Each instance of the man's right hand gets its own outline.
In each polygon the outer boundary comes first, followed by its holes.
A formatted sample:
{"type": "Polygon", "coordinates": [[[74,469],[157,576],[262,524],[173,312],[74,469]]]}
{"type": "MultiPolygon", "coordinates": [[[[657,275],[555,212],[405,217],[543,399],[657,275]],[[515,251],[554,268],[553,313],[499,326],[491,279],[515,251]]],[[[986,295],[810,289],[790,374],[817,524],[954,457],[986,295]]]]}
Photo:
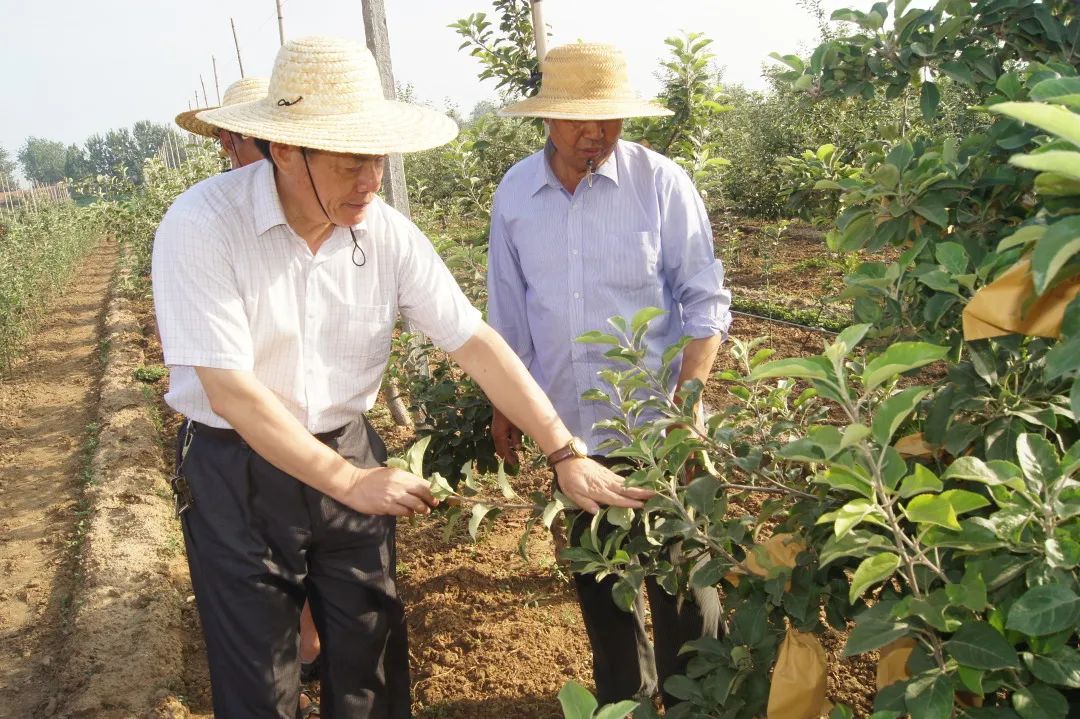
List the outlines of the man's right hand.
{"type": "Polygon", "coordinates": [[[521,430],[511,423],[505,415],[493,406],[493,414],[491,428],[494,444],[497,455],[510,465],[518,464],[517,451],[521,444],[522,434],[521,430]]]}
{"type": "Polygon", "coordinates": [[[399,469],[387,467],[380,467],[366,470],[358,469],[354,472],[351,485],[342,499],[342,503],[358,512],[371,515],[409,516],[418,514],[427,515],[439,502],[431,493],[428,482],[414,475],[399,469]]]}

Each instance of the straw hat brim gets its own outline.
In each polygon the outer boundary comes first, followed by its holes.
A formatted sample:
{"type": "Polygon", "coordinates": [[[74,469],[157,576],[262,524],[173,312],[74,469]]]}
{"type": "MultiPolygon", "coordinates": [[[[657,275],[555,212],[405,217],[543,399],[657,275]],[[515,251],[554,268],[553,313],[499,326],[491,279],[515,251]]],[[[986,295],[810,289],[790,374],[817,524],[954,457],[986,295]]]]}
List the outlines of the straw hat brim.
{"type": "Polygon", "coordinates": [[[214,139],[218,139],[218,132],[219,128],[195,117],[200,113],[209,110],[217,109],[216,108],[201,108],[183,112],[176,116],[175,120],[176,124],[189,132],[214,139]]]}
{"type": "Polygon", "coordinates": [[[501,109],[500,115],[512,117],[533,117],[549,119],[582,120],[612,120],[639,117],[648,117],[671,116],[673,112],[657,103],[638,99],[615,100],[610,98],[596,99],[563,99],[547,98],[537,95],[501,109]]]}
{"type": "Polygon", "coordinates": [[[351,154],[376,155],[422,151],[448,143],[458,135],[458,125],[447,116],[413,104],[383,100],[367,103],[360,112],[318,115],[278,107],[270,98],[258,101],[223,107],[198,113],[198,119],[214,126],[263,140],[313,149],[351,154]]]}

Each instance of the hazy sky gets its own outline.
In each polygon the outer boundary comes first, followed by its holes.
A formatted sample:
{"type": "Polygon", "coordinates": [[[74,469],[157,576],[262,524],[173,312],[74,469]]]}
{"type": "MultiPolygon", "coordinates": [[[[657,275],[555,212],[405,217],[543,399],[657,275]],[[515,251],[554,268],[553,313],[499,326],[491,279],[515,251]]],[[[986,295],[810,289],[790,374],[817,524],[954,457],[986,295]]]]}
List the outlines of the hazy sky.
{"type": "MultiPolygon", "coordinates": [[[[193,101],[201,72],[211,103],[216,104],[211,55],[216,57],[221,89],[240,77],[228,18],[235,18],[246,76],[269,74],[278,44],[275,0],[190,0],[168,3],[157,0],[0,0],[0,65],[3,69],[4,109],[0,121],[0,144],[14,155],[29,135],[82,144],[88,135],[142,120],[169,121],[193,101]]],[[[667,53],[662,40],[683,30],[700,31],[713,39],[718,63],[726,67],[726,80],[761,88],[760,67],[772,50],[787,53],[817,44],[816,22],[792,0],[544,0],[545,19],[551,31],[549,46],[580,40],[613,42],[628,52],[633,81],[644,94],[655,93],[657,61],[667,53]]],[[[441,107],[448,98],[466,114],[478,100],[495,97],[493,83],[478,82],[479,63],[457,48],[461,40],[447,25],[474,12],[492,12],[491,0],[385,0],[396,80],[414,85],[417,97],[441,107]]],[[[347,36],[363,41],[361,0],[283,0],[286,38],[319,33],[347,36]]],[[[870,6],[870,0],[824,0],[825,8],[870,6]]]]}

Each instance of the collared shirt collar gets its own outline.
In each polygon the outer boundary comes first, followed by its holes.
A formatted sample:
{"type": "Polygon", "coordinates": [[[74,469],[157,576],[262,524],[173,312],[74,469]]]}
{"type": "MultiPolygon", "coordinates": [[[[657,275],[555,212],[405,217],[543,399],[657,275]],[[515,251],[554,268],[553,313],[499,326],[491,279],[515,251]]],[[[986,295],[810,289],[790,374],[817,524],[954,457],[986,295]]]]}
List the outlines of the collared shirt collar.
{"type": "MultiPolygon", "coordinates": [[[[547,185],[559,190],[565,189],[551,167],[551,159],[555,151],[554,145],[549,137],[545,145],[541,159],[540,168],[535,177],[531,190],[531,195],[534,195],[547,185]]],[[[620,140],[610,156],[594,172],[594,176],[609,178],[617,187],[619,183],[618,164],[618,157],[620,153],[620,140]]]]}
{"type": "Polygon", "coordinates": [[[261,235],[277,225],[287,225],[287,220],[277,191],[273,164],[269,160],[261,162],[260,166],[255,170],[258,174],[254,184],[253,211],[256,232],[261,235]]]}
{"type": "MultiPolygon", "coordinates": [[[[274,167],[269,161],[261,161],[261,166],[255,170],[259,174],[255,180],[255,189],[253,199],[253,211],[256,231],[260,236],[274,227],[281,225],[289,226],[280,199],[276,185],[274,167]]],[[[367,232],[367,217],[353,227],[354,231],[362,234],[367,232]]],[[[336,230],[331,239],[337,234],[336,230]]]]}

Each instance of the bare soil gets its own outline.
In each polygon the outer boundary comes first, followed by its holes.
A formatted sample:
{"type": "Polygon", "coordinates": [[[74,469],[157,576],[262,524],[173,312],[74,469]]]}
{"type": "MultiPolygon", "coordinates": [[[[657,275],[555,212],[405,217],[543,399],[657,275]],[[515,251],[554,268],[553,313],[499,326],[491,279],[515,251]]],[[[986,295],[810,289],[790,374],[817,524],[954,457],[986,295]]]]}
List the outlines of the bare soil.
{"type": "Polygon", "coordinates": [[[81,576],[75,559],[83,530],[82,481],[96,432],[98,382],[101,371],[98,344],[117,247],[109,242],[90,254],[78,267],[68,290],[54,302],[26,347],[24,357],[0,379],[0,633],[0,717],[52,716],[61,700],[59,671],[73,612],[72,600],[81,576]]]}

